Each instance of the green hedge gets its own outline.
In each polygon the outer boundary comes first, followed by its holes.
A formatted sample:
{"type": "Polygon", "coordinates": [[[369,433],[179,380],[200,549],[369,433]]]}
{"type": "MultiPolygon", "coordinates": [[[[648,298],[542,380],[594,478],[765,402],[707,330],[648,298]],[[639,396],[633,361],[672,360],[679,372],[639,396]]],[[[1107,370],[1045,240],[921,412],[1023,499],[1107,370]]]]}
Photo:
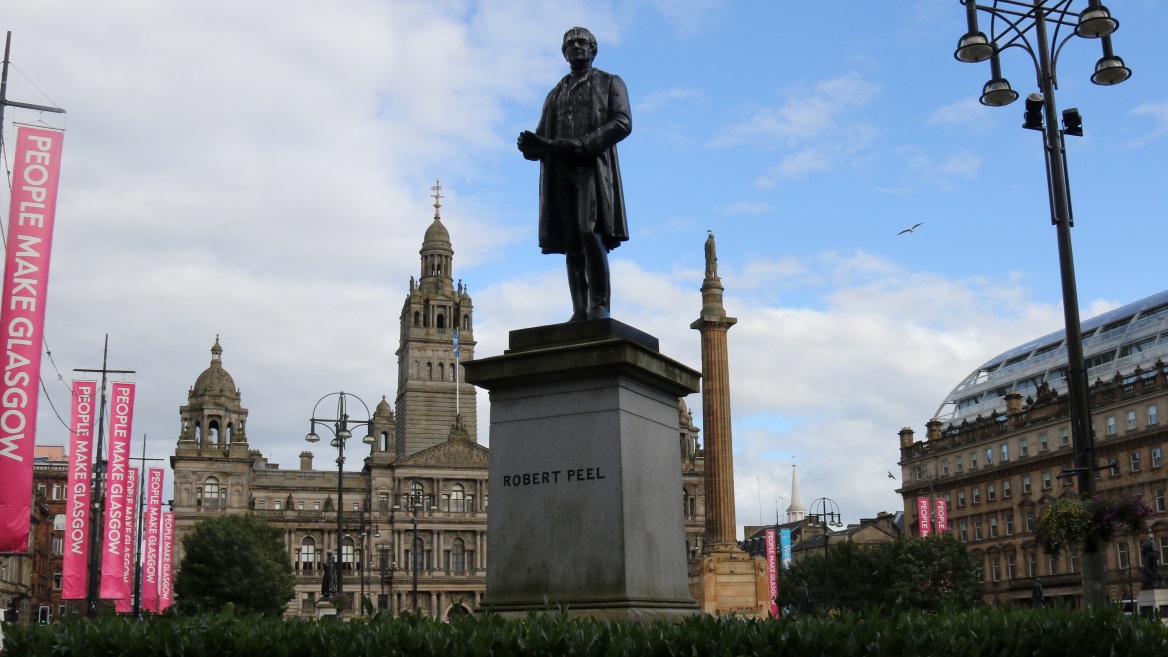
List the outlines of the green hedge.
{"type": "Polygon", "coordinates": [[[1168,655],[1168,629],[1156,622],[1129,618],[1112,609],[1088,612],[1059,609],[982,608],[974,611],[934,615],[921,612],[892,613],[845,613],[836,617],[753,621],[700,617],[678,624],[629,625],[550,615],[511,622],[495,617],[460,617],[449,623],[414,617],[359,619],[343,624],[234,615],[229,608],[220,614],[189,617],[161,616],[138,622],[111,617],[96,620],[74,619],[49,627],[9,627],[5,657],[46,656],[108,657],[121,656],[216,657],[388,657],[398,655],[447,657],[499,655],[612,656],[690,656],[785,655],[808,657],[848,655],[1036,657],[1078,655],[1168,655]]]}

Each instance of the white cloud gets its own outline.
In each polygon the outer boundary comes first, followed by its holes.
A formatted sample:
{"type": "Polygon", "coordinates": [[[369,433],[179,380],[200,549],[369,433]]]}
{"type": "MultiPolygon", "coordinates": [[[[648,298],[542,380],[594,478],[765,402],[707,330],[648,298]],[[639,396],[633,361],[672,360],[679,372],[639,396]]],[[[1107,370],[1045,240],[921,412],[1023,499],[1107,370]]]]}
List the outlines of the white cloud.
{"type": "Polygon", "coordinates": [[[1142,146],[1148,142],[1168,134],[1168,102],[1162,102],[1160,103],[1144,103],[1139,105],[1132,110],[1132,115],[1150,117],[1154,120],[1154,125],[1151,131],[1131,143],[1136,146],[1142,146]]]}
{"type": "Polygon", "coordinates": [[[649,4],[665,18],[675,29],[681,37],[686,38],[696,36],[708,30],[710,25],[718,21],[720,12],[725,8],[726,4],[725,0],[688,0],[684,2],[678,2],[674,0],[647,0],[649,4]]]}
{"type": "Polygon", "coordinates": [[[833,136],[841,129],[841,119],[846,112],[866,104],[879,94],[879,85],[863,80],[857,76],[849,75],[824,80],[810,86],[791,90],[787,94],[787,100],[780,106],[760,109],[748,120],[727,126],[712,140],[711,145],[717,147],[744,145],[777,146],[792,146],[833,136]]]}
{"type": "Polygon", "coordinates": [[[662,91],[648,94],[636,103],[637,112],[651,113],[680,101],[691,102],[705,99],[704,94],[697,89],[682,87],[678,87],[662,91]]]}
{"type": "Polygon", "coordinates": [[[721,214],[759,215],[767,212],[772,209],[770,203],[763,201],[742,201],[715,210],[721,214]]]}
{"type": "MultiPolygon", "coordinates": [[[[899,474],[898,430],[905,425],[922,428],[950,389],[974,367],[1007,348],[1060,328],[1061,309],[1032,301],[1018,277],[953,279],[907,268],[881,257],[862,252],[752,261],[739,272],[728,264],[719,269],[726,287],[725,307],[739,322],[728,332],[734,433],[738,525],[757,523],[761,491],[764,520],[772,520],[776,496],[789,497],[791,455],[799,465],[804,505],[820,495],[835,498],[849,520],[902,508],[888,471],[899,474]],[[745,286],[760,279],[795,286],[819,296],[817,307],[792,307],[771,301],[765,290],[745,286]]],[[[614,258],[614,317],[659,337],[663,354],[700,369],[700,335],[688,327],[700,311],[700,272],[683,268],[667,274],[644,270],[634,263],[614,258]]],[[[566,286],[558,270],[503,283],[476,298],[476,304],[506,309],[507,326],[527,326],[562,320],[567,311],[566,286]]],[[[480,334],[479,357],[500,351],[503,336],[480,334]]],[[[700,394],[685,399],[700,426],[702,420],[700,394]]]]}
{"type": "Polygon", "coordinates": [[[938,108],[931,113],[927,121],[927,125],[949,125],[961,127],[970,127],[981,128],[989,125],[987,109],[974,99],[965,99],[938,108]]]}

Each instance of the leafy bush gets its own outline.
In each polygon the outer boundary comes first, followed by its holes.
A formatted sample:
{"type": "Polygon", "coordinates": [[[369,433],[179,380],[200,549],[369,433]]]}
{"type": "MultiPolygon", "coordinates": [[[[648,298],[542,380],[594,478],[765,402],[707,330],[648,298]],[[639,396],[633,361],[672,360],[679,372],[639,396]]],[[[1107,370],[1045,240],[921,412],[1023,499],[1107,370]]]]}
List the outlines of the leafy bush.
{"type": "Polygon", "coordinates": [[[285,612],[287,603],[295,596],[295,579],[281,530],[254,515],[211,515],[201,520],[182,539],[184,555],[174,581],[175,606],[178,610],[195,613],[217,611],[229,603],[243,612],[280,616],[285,612]]]}
{"type": "Polygon", "coordinates": [[[505,621],[497,616],[459,616],[448,623],[409,614],[396,618],[378,616],[361,623],[338,624],[257,616],[235,616],[229,606],[220,614],[184,617],[169,614],[141,621],[112,617],[89,621],[78,617],[55,626],[11,627],[6,657],[37,655],[111,657],[126,655],[166,655],[172,657],[304,657],[410,656],[473,657],[492,655],[592,657],[710,655],[831,655],[976,657],[980,655],[1034,657],[1077,655],[1168,654],[1168,629],[1154,621],[1124,616],[1115,609],[1077,611],[1062,609],[980,608],[972,611],[940,615],[917,611],[890,614],[842,612],[832,618],[748,620],[702,616],[676,624],[631,625],[555,615],[531,616],[521,621],[505,621]]]}
{"type": "Polygon", "coordinates": [[[865,545],[848,541],[831,545],[826,554],[817,550],[804,555],[787,570],[781,571],[779,605],[799,611],[824,610],[828,609],[860,611],[879,607],[888,611],[914,609],[929,610],[952,609],[968,609],[980,603],[982,590],[976,564],[965,545],[948,533],[924,539],[902,538],[892,542],[865,545]]]}

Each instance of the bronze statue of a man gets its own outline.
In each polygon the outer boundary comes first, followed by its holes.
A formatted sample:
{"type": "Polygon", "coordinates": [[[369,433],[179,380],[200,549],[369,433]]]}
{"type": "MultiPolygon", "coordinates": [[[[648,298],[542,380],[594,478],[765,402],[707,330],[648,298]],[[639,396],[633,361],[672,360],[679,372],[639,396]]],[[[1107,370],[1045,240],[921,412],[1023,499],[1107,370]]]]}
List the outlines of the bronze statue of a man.
{"type": "Polygon", "coordinates": [[[591,67],[597,52],[597,41],[587,29],[576,27],[564,34],[562,52],[572,70],[547,95],[536,132],[523,131],[516,144],[527,160],[540,160],[539,243],[543,253],[564,253],[573,308],[572,321],[609,318],[611,297],[607,253],[629,238],[616,144],[631,134],[632,120],[626,87],[620,77],[591,67]]]}
{"type": "Polygon", "coordinates": [[[331,599],[336,595],[337,589],[337,564],[331,551],[327,552],[327,559],[324,565],[321,592],[322,599],[331,599]]]}

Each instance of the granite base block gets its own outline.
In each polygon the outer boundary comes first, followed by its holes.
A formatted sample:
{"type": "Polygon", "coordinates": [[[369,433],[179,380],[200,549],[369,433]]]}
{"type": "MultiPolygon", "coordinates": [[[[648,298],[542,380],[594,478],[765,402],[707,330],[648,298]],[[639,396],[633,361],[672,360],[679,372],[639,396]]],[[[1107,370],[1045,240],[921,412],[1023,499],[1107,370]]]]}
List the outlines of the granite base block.
{"type": "Polygon", "coordinates": [[[686,575],[684,521],[680,504],[681,474],[678,452],[678,397],[697,390],[698,373],[659,354],[655,338],[609,319],[512,332],[511,349],[504,355],[466,363],[467,380],[491,392],[491,443],[487,587],[481,607],[505,614],[550,613],[565,605],[569,613],[625,620],[679,618],[697,612],[697,604],[689,594],[686,575]]]}

